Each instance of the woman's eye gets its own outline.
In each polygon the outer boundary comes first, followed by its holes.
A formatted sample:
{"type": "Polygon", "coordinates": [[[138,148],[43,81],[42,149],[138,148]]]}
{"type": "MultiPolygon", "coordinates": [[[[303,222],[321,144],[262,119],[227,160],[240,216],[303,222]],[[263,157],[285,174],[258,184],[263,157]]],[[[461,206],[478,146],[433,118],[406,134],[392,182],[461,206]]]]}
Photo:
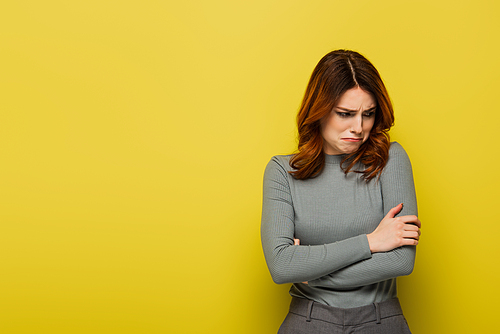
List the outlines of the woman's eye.
{"type": "Polygon", "coordinates": [[[340,112],[336,112],[338,116],[343,117],[341,118],[346,118],[351,116],[351,114],[350,113],[340,112]]]}
{"type": "Polygon", "coordinates": [[[367,117],[371,117],[375,115],[375,112],[371,112],[363,114],[363,116],[367,117]]]}

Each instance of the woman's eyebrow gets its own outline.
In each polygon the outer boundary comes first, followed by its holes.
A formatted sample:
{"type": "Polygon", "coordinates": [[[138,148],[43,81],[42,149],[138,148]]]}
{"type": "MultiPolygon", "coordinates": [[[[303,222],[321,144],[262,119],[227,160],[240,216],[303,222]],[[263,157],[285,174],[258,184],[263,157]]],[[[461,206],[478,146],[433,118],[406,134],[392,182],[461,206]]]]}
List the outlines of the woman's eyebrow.
{"type": "MultiPolygon", "coordinates": [[[[353,110],[345,108],[340,107],[336,107],[336,108],[346,112],[355,113],[359,111],[357,110],[353,110]]],[[[363,111],[364,112],[368,112],[375,111],[376,109],[376,107],[372,107],[363,111]]]]}

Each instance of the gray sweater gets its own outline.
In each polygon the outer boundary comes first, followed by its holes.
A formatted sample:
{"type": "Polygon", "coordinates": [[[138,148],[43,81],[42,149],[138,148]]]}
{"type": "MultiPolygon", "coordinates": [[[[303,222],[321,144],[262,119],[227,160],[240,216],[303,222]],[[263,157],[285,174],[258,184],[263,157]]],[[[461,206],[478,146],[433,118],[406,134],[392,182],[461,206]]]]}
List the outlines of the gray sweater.
{"type": "Polygon", "coordinates": [[[410,274],[413,270],[416,247],[405,246],[383,253],[371,253],[366,234],[373,232],[388,211],[400,203],[405,203],[401,215],[417,215],[417,205],[410,161],[402,146],[393,141],[390,148],[388,162],[379,179],[372,179],[368,184],[360,178],[360,174],[350,173],[346,176],[340,168],[341,155],[326,155],[325,168],[319,176],[305,180],[294,179],[288,172],[291,155],[273,157],[265,169],[261,234],[265,258],[273,280],[277,283],[293,283],[289,293],[293,296],[310,299],[331,306],[345,308],[357,307],[387,300],[397,296],[396,277],[410,274]],[[295,246],[293,238],[300,238],[301,245],[295,246]]]}

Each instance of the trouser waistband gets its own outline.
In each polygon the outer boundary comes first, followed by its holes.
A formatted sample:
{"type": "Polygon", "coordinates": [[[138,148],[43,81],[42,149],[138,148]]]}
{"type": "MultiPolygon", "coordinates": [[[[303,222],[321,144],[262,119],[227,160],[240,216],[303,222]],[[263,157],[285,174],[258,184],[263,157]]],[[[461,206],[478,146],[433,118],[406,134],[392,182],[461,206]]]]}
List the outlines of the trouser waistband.
{"type": "Polygon", "coordinates": [[[397,298],[382,302],[354,308],[338,308],[329,306],[303,298],[293,297],[290,306],[290,313],[292,313],[306,317],[306,321],[313,319],[321,320],[340,325],[352,325],[361,324],[367,322],[376,321],[380,323],[381,319],[403,314],[399,301],[397,298]]]}

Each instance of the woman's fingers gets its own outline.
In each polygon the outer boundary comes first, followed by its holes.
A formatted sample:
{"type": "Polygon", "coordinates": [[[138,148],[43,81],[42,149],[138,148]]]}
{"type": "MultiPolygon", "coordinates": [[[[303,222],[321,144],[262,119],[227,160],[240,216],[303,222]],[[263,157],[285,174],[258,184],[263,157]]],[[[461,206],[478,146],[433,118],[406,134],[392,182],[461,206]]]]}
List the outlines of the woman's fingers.
{"type": "Polygon", "coordinates": [[[412,239],[419,240],[420,235],[419,231],[404,231],[402,235],[403,238],[408,239],[412,239]]]}
{"type": "Polygon", "coordinates": [[[420,228],[417,226],[411,223],[408,223],[403,225],[403,230],[408,231],[420,231],[420,228]]]}
{"type": "Polygon", "coordinates": [[[401,204],[391,209],[373,232],[367,235],[368,243],[372,253],[389,251],[395,248],[406,245],[417,245],[421,234],[420,227],[421,227],[421,223],[417,216],[413,215],[394,217],[402,208],[401,204]]]}
{"type": "Polygon", "coordinates": [[[414,224],[420,228],[421,227],[421,223],[417,216],[413,215],[409,215],[405,216],[402,216],[395,219],[398,219],[404,223],[409,224],[407,223],[414,224]]]}
{"type": "Polygon", "coordinates": [[[409,245],[414,245],[414,246],[418,245],[418,243],[419,241],[415,239],[409,238],[404,238],[402,242],[402,246],[409,245]]]}
{"type": "Polygon", "coordinates": [[[386,218],[393,218],[401,211],[403,207],[403,203],[401,203],[391,209],[389,211],[385,217],[386,218]]]}
{"type": "Polygon", "coordinates": [[[406,224],[405,227],[405,231],[413,231],[417,232],[420,237],[421,234],[421,229],[414,225],[410,224],[406,224]]]}
{"type": "Polygon", "coordinates": [[[403,233],[402,232],[402,237],[406,239],[412,239],[419,240],[420,234],[421,236],[421,231],[419,227],[412,221],[413,222],[404,224],[403,233]]]}
{"type": "MultiPolygon", "coordinates": [[[[421,222],[417,218],[415,223],[412,219],[412,222],[409,223],[405,223],[404,227],[404,231],[412,232],[416,233],[417,237],[415,239],[419,240],[417,239],[420,237],[421,233],[420,226],[421,226],[421,222]],[[418,222],[418,227],[417,225],[418,222]]],[[[407,237],[405,236],[404,236],[405,238],[407,237]]],[[[413,235],[415,235],[414,233],[413,235]]]]}

